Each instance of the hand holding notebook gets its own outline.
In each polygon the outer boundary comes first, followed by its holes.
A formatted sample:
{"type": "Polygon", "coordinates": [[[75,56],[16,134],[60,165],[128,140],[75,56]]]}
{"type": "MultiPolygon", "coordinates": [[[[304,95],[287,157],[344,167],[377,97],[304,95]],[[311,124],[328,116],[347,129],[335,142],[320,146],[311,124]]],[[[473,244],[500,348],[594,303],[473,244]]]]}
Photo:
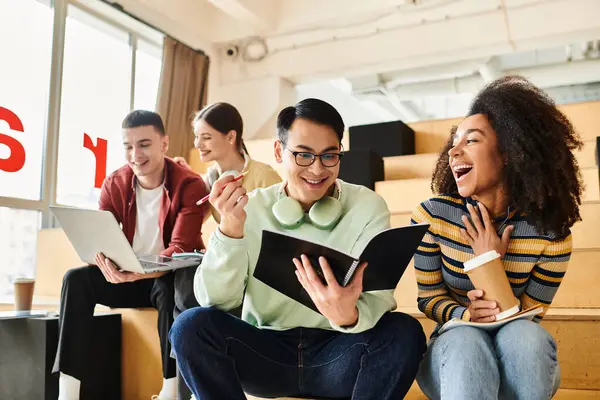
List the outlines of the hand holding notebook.
{"type": "Polygon", "coordinates": [[[521,311],[507,318],[498,321],[490,322],[478,322],[464,321],[457,318],[452,319],[444,324],[437,333],[441,334],[456,327],[465,326],[473,327],[489,331],[495,331],[505,324],[520,319],[528,320],[530,321],[537,315],[543,312],[543,306],[539,305],[536,305],[521,311]]]}
{"type": "Polygon", "coordinates": [[[303,288],[295,274],[296,268],[292,260],[305,255],[309,260],[316,273],[325,281],[318,259],[321,255],[326,259],[331,268],[332,272],[340,286],[345,286],[350,283],[360,263],[364,261],[368,262],[368,266],[365,271],[363,281],[363,291],[388,290],[393,290],[398,283],[429,226],[425,224],[419,224],[385,230],[373,237],[358,258],[356,258],[326,246],[278,233],[263,230],[261,250],[254,273],[254,277],[276,290],[314,310],[318,311],[311,298],[303,288]]]}

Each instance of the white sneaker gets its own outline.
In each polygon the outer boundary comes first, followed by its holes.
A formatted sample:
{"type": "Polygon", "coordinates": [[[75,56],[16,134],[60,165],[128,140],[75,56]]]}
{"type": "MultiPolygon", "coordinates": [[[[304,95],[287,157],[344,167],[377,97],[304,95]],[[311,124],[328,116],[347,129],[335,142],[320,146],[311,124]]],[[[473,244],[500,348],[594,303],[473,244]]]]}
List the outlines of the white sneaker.
{"type": "Polygon", "coordinates": [[[168,397],[166,398],[162,398],[158,395],[153,395],[151,398],[151,400],[176,400],[176,399],[168,397]]]}

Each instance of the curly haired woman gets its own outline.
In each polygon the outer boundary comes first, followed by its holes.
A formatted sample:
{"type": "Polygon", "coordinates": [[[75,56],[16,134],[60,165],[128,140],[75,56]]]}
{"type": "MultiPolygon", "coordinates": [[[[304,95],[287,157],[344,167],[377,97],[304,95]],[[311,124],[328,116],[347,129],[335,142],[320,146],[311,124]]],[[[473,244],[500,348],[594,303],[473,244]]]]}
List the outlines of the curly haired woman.
{"type": "MultiPolygon", "coordinates": [[[[432,191],[438,195],[422,203],[413,213],[412,223],[426,222],[431,226],[415,256],[419,309],[440,325],[454,318],[477,322],[492,322],[500,311],[495,302],[483,300],[483,291],[474,287],[463,269],[463,263],[490,251],[496,251],[502,255],[502,262],[514,294],[522,309],[538,304],[549,307],[567,268],[572,248],[570,228],[580,218],[579,207],[583,190],[579,168],[572,152],[583,144],[568,120],[545,93],[523,78],[513,76],[502,78],[490,84],[477,94],[467,116],[453,132],[438,160],[432,182],[432,191]]],[[[417,378],[420,388],[430,399],[550,399],[558,389],[560,377],[555,341],[539,323],[543,313],[530,320],[518,320],[507,323],[494,332],[463,326],[440,333],[435,329],[417,378]]]]}

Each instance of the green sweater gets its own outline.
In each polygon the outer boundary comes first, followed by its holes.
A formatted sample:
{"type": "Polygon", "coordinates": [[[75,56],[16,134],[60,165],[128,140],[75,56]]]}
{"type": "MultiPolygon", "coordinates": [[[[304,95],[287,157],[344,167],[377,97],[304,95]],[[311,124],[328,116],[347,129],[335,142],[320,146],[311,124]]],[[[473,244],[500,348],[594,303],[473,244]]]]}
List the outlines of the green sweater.
{"type": "Polygon", "coordinates": [[[307,221],[295,230],[286,230],[279,226],[271,211],[272,206],[278,199],[278,194],[281,184],[276,184],[267,188],[259,188],[250,193],[246,209],[247,217],[243,239],[233,239],[226,236],[217,229],[210,238],[201,267],[197,269],[194,282],[195,296],[201,306],[213,306],[225,311],[238,307],[243,302],[242,319],[256,327],[280,330],[302,327],[336,330],[347,333],[358,333],[372,328],[383,314],[396,308],[392,290],[363,293],[357,303],[359,317],[357,323],[350,327],[341,327],[332,323],[320,314],[283,295],[253,277],[253,273],[259,256],[263,229],[282,233],[322,244],[353,256],[358,257],[371,238],[380,232],[390,227],[390,214],[384,199],[366,187],[341,182],[341,198],[344,214],[335,228],[331,231],[320,230],[307,221]]]}

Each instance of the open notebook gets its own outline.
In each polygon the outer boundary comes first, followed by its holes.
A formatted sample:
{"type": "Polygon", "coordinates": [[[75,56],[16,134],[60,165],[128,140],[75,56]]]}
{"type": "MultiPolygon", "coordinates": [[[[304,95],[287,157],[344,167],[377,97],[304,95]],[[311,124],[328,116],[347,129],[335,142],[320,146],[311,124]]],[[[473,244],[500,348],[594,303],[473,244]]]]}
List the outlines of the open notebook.
{"type": "Polygon", "coordinates": [[[537,315],[543,312],[543,306],[539,305],[536,305],[502,320],[493,322],[485,323],[466,321],[456,318],[451,320],[446,323],[439,329],[438,333],[441,334],[444,332],[460,326],[469,326],[479,328],[488,331],[493,331],[499,329],[503,325],[509,322],[520,319],[532,320],[537,315]]]}
{"type": "Polygon", "coordinates": [[[296,268],[291,259],[298,258],[303,254],[308,257],[317,274],[325,281],[318,260],[320,256],[326,257],[336,279],[341,286],[345,286],[351,282],[357,267],[364,261],[368,261],[368,266],[363,277],[363,291],[392,290],[396,287],[428,228],[429,224],[418,224],[401,227],[393,228],[381,232],[370,240],[359,257],[355,258],[349,255],[323,245],[279,233],[263,230],[261,250],[254,273],[254,277],[274,289],[316,311],[319,311],[299,282],[295,274],[296,268]]]}

